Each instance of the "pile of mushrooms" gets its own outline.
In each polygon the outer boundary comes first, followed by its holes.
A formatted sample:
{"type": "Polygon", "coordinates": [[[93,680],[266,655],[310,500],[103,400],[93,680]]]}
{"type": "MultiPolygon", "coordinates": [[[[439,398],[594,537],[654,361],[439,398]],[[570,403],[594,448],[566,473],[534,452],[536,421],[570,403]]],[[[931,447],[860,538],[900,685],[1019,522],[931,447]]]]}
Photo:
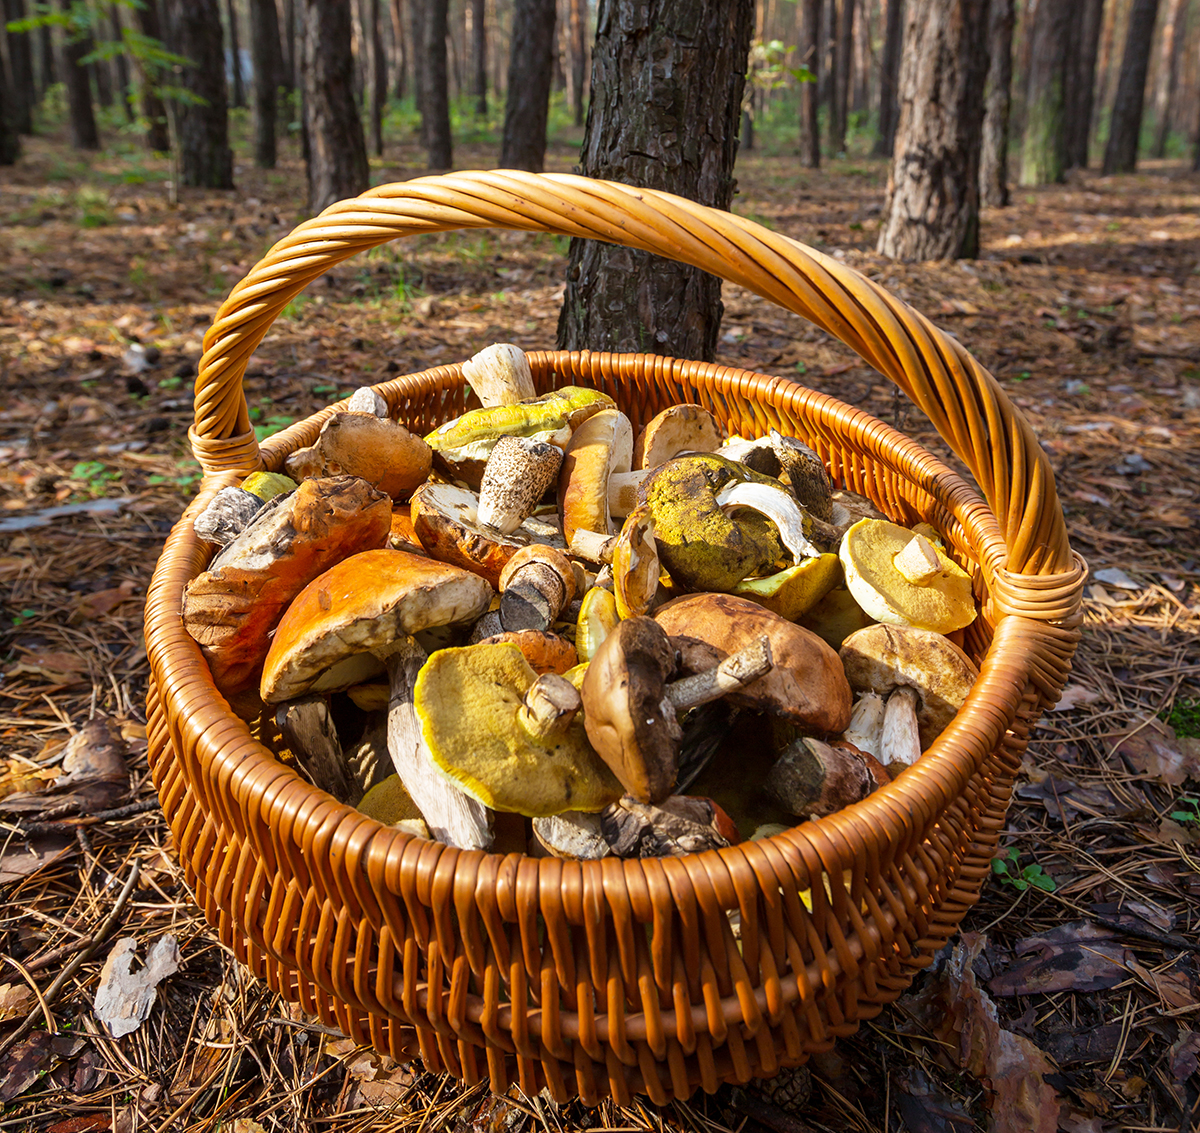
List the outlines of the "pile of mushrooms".
{"type": "Polygon", "coordinates": [[[182,619],[208,662],[217,689],[277,756],[342,801],[408,833],[465,848],[582,858],[679,854],[728,845],[854,804],[917,761],[959,710],[978,672],[954,637],[977,616],[972,584],[934,528],[901,528],[854,493],[833,490],[819,455],[791,436],[727,437],[701,405],[673,405],[636,435],[629,418],[601,391],[570,386],[538,396],[523,352],[503,343],[471,358],[463,372],[481,405],[420,438],[392,419],[376,391],[362,389],[327,419],[313,445],[289,456],[283,473],[260,473],[218,493],[195,522],[195,533],[218,548],[210,564],[186,589],[182,619]]]}

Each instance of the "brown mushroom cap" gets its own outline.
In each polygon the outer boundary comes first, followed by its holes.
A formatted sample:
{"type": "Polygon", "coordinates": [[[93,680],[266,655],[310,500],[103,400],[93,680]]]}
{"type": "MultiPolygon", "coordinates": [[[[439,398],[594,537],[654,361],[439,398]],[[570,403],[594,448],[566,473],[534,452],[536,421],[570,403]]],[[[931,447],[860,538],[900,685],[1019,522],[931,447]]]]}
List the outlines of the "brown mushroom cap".
{"type": "Polygon", "coordinates": [[[368,413],[338,412],[326,420],[312,448],[298,451],[286,461],[289,473],[310,474],[308,470],[313,464],[318,470],[317,475],[351,475],[363,478],[394,498],[404,497],[427,478],[431,467],[432,451],[424,439],[411,433],[398,422],[368,413]]]}
{"type": "Polygon", "coordinates": [[[722,440],[720,427],[712,414],[702,406],[687,403],[670,406],[651,419],[636,439],[633,454],[633,466],[638,469],[652,469],[683,452],[711,452],[720,447],[722,440]]]}
{"type": "Polygon", "coordinates": [[[362,666],[355,664],[362,656],[399,638],[438,626],[472,622],[487,609],[493,594],[487,581],[465,570],[401,551],[382,549],[355,554],[319,576],[299,593],[280,621],[264,666],[260,692],[268,704],[290,699],[310,691],[328,691],[359,682],[362,666]],[[349,670],[339,679],[340,663],[349,663],[349,670]]]}
{"type": "Polygon", "coordinates": [[[977,667],[964,652],[941,634],[920,628],[877,624],[860,630],[846,638],[841,649],[841,660],[851,686],[857,691],[873,691],[884,697],[899,687],[913,688],[918,694],[917,718],[922,751],[926,750],[951,721],[963,704],[978,675],[977,667]]]}
{"type": "Polygon", "coordinates": [[[584,707],[585,725],[589,741],[631,796],[645,802],[659,802],[670,794],[675,780],[682,732],[674,708],[666,698],[665,686],[675,667],[674,652],[663,630],[650,618],[640,617],[623,620],[602,642],[589,664],[580,689],[584,707]]]}
{"type": "Polygon", "coordinates": [[[691,594],[668,602],[654,611],[654,618],[683,653],[683,668],[695,671],[709,667],[715,650],[717,659],[737,651],[757,636],[767,635],[775,665],[770,672],[729,697],[731,702],[778,714],[814,732],[827,734],[840,733],[850,720],[851,691],[836,652],[814,634],[751,601],[724,593],[691,594]],[[689,646],[697,645],[693,658],[689,659],[689,646]]]}

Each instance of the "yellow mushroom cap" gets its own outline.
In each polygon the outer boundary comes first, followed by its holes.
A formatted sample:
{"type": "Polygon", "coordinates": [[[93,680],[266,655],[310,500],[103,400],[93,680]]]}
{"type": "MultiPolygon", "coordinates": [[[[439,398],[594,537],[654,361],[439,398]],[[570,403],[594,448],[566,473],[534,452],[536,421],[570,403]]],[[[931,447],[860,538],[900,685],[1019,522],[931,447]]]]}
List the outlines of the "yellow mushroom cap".
{"type": "Polygon", "coordinates": [[[435,765],[468,794],[490,808],[539,818],[568,810],[599,811],[619,799],[624,790],[588,742],[581,713],[560,733],[540,739],[521,726],[519,715],[526,693],[538,677],[515,645],[504,643],[438,650],[423,666],[414,685],[414,706],[435,765]]]}
{"type": "Polygon", "coordinates": [[[767,576],[743,580],[732,591],[734,595],[752,600],[790,621],[797,621],[818,603],[841,579],[841,567],[837,556],[829,552],[802,560],[784,570],[767,576]]]}
{"type": "Polygon", "coordinates": [[[976,617],[971,577],[934,544],[926,544],[936,555],[941,569],[925,583],[911,583],[895,565],[894,559],[913,541],[913,532],[889,521],[866,518],[854,524],[843,537],[839,552],[846,578],[846,585],[856,601],[869,616],[885,624],[914,626],[945,634],[969,625],[976,617]]]}

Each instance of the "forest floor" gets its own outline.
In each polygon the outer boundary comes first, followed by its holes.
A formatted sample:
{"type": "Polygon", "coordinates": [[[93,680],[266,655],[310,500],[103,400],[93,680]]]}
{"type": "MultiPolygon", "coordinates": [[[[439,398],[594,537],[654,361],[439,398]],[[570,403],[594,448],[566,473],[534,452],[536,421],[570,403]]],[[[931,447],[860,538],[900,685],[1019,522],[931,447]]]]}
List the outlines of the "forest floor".
{"type": "MultiPolygon", "coordinates": [[[[199,915],[181,878],[145,766],[143,600],[159,547],[199,481],[185,438],[201,338],[226,292],[303,216],[303,171],[295,155],[267,174],[240,163],[235,193],[186,192],[169,207],[166,164],[127,150],[84,159],[55,138],[36,138],[0,182],[0,796],[54,778],[67,740],[94,715],[113,722],[129,768],[117,794],[137,812],[94,825],[40,824],[14,810],[0,811],[0,1128],[40,1130],[395,1130],[480,1129],[939,1130],[1055,1128],[1074,1133],[1195,1129],[1200,1122],[1200,481],[1200,178],[1166,163],[1117,179],[1074,173],[1067,185],[1015,192],[1011,208],[985,211],[977,262],[900,266],[874,254],[887,167],[848,159],[812,174],[790,154],[742,155],[735,211],[840,257],[960,337],[1028,415],[1053,463],[1074,546],[1090,561],[1084,637],[1064,699],[1036,731],[1002,843],[1009,860],[964,922],[953,959],[921,975],[905,998],[789,1080],[793,1096],[726,1089],[679,1105],[558,1109],[514,1091],[505,1100],[375,1058],[300,1016],[240,968],[199,915]],[[178,938],[182,968],[159,986],[157,1009],[129,1038],[111,1039],[92,1013],[102,963],[118,936],[136,936],[139,950],[168,933],[178,938]],[[87,950],[117,905],[121,916],[110,938],[87,950]],[[136,864],[137,887],[119,895],[136,864]]],[[[554,342],[566,242],[518,234],[476,233],[417,238],[342,265],[292,303],[259,349],[245,382],[257,425],[270,433],[366,383],[466,357],[495,340],[542,348],[554,342]]],[[[927,424],[838,341],[729,286],[718,361],[791,378],[860,406],[944,453],[927,424]]],[[[372,167],[376,183],[422,173],[415,147],[372,167]]],[[[496,150],[459,148],[461,168],[490,168],[496,150]]],[[[552,148],[547,167],[567,171],[577,150],[567,142],[552,148]]]]}

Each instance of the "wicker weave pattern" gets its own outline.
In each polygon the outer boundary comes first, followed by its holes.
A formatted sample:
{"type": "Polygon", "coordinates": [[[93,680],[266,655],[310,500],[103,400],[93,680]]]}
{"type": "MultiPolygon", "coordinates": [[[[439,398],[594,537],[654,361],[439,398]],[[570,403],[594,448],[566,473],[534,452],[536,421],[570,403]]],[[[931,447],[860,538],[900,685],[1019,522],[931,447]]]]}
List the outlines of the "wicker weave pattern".
{"type": "MultiPolygon", "coordinates": [[[[1083,568],[1070,552],[1048,465],[1023,418],[965,350],[897,300],[838,263],[753,224],[664,195],[571,177],[494,173],[431,178],[386,187],[333,207],[280,242],[230,295],[204,342],[192,436],[207,476],[164,549],[147,602],[151,766],[189,883],[224,942],[271,986],[356,1039],[501,1090],[515,1077],[528,1093],[548,1086],[556,1098],[646,1095],[659,1103],[799,1062],[892,1001],[955,929],[985,878],[1029,729],[1063,686],[1075,645],[1083,568]],[[680,399],[704,403],[731,429],[749,435],[774,426],[810,441],[842,483],[871,497],[902,523],[926,518],[946,532],[957,558],[972,571],[985,613],[967,635],[983,673],[965,709],[917,766],[858,806],[767,840],[680,859],[575,863],[463,852],[405,837],[330,799],[278,764],[223,703],[178,616],[183,587],[206,563],[190,521],[216,490],[312,441],[329,409],[254,448],[241,382],[249,357],[282,307],[319,273],[357,251],[409,233],[486,226],[593,236],[669,255],[734,280],[838,335],[914,399],[976,476],[984,498],[918,445],[858,410],[778,378],[653,356],[537,354],[530,357],[539,389],[574,382],[611,393],[637,423],[680,399]]],[[[395,414],[423,432],[466,408],[459,366],[445,366],[379,386],[395,414]]]]}

